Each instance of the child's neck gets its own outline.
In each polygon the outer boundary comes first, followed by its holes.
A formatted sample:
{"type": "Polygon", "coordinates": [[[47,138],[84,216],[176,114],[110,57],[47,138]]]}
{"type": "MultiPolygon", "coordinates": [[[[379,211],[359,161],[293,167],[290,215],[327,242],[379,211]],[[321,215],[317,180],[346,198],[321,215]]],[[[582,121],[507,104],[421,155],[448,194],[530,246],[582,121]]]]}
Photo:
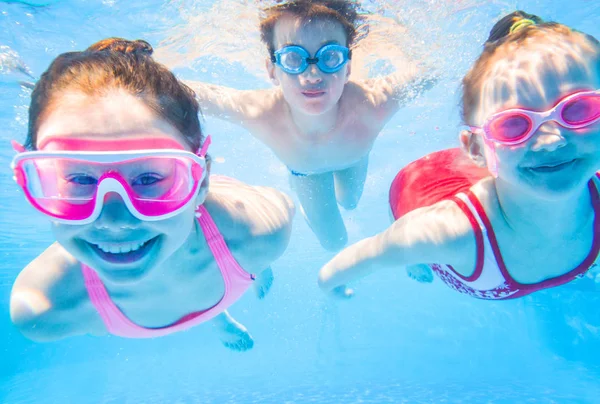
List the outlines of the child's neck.
{"type": "Polygon", "coordinates": [[[307,114],[299,110],[290,107],[290,113],[293,121],[300,134],[308,136],[318,136],[330,133],[336,128],[338,122],[339,102],[334,107],[322,114],[317,115],[307,114]]]}
{"type": "Polygon", "coordinates": [[[520,234],[534,234],[549,238],[558,238],[563,239],[577,236],[595,218],[594,209],[591,203],[591,196],[588,187],[568,198],[555,200],[542,199],[505,190],[502,182],[496,180],[496,191],[501,211],[508,225],[516,232],[520,234]]]}

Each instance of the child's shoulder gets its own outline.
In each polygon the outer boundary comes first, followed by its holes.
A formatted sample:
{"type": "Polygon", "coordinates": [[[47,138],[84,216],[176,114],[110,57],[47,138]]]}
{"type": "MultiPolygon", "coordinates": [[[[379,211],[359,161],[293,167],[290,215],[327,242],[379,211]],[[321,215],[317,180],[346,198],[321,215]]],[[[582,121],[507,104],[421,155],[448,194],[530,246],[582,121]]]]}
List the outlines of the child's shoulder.
{"type": "MultiPolygon", "coordinates": [[[[24,335],[35,340],[55,339],[60,336],[50,334],[61,333],[69,333],[69,322],[66,318],[81,309],[83,303],[89,301],[80,267],[80,263],[74,258],[58,243],[54,243],[25,267],[19,274],[11,290],[10,309],[11,319],[24,335]],[[61,324],[60,329],[55,329],[57,322],[61,324]]],[[[78,320],[73,319],[73,324],[78,320]]]]}
{"type": "Polygon", "coordinates": [[[295,208],[291,198],[282,192],[270,187],[249,185],[232,178],[221,176],[211,176],[210,191],[206,201],[205,206],[226,240],[230,245],[244,245],[244,250],[261,251],[267,257],[273,255],[280,255],[288,244],[295,208]]]}
{"type": "Polygon", "coordinates": [[[215,175],[210,177],[210,190],[206,203],[207,209],[217,223],[220,218],[224,226],[230,225],[239,230],[248,231],[252,236],[271,231],[268,224],[279,223],[283,224],[291,221],[294,213],[294,205],[290,197],[284,193],[274,188],[263,186],[253,186],[232,178],[224,176],[215,175]]]}
{"type": "Polygon", "coordinates": [[[384,79],[378,78],[365,80],[349,81],[346,85],[342,99],[343,105],[345,105],[353,111],[357,108],[361,108],[363,113],[375,113],[389,104],[392,100],[392,86],[387,83],[384,79]]]}

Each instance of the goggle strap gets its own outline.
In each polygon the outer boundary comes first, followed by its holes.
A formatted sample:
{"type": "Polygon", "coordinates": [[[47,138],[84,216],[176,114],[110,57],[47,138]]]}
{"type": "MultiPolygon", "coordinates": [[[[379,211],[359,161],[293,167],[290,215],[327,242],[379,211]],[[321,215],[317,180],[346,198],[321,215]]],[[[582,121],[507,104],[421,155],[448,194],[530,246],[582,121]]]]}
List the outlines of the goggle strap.
{"type": "Polygon", "coordinates": [[[207,153],[208,147],[210,146],[211,142],[211,137],[212,136],[208,135],[205,140],[202,146],[198,152],[197,155],[200,157],[205,157],[207,153]]]}
{"type": "Polygon", "coordinates": [[[12,149],[18,153],[24,153],[26,150],[26,148],[21,144],[14,140],[11,140],[12,149]]]}
{"type": "Polygon", "coordinates": [[[484,138],[484,155],[486,159],[486,164],[488,170],[494,178],[498,178],[498,174],[497,159],[494,149],[494,143],[484,138]]]}

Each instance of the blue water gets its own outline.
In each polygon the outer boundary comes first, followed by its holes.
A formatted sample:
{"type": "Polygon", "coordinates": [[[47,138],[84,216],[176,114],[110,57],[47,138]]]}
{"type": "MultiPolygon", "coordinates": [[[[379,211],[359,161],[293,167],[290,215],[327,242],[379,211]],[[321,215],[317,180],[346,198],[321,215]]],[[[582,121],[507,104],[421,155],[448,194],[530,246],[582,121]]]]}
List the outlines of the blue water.
{"type": "MultiPolygon", "coordinates": [[[[333,254],[323,251],[300,216],[296,218],[292,240],[286,254],[274,265],[275,285],[264,302],[247,293],[230,311],[252,332],[256,344],[250,352],[234,353],[221,346],[209,325],[155,340],[81,337],[48,344],[31,343],[11,327],[8,311],[10,288],[18,272],[53,241],[47,221],[28,205],[12,181],[8,166],[12,153],[7,141],[25,139],[29,92],[15,83],[27,77],[14,71],[19,57],[32,76],[39,76],[58,53],[82,49],[104,37],[144,38],[154,45],[157,58],[175,69],[179,76],[247,89],[269,86],[262,69],[262,58],[256,32],[252,30],[252,1],[130,0],[56,1],[0,2],[0,294],[0,403],[476,403],[600,403],[600,288],[590,282],[576,288],[565,286],[515,301],[486,302],[459,295],[437,281],[427,286],[410,281],[402,268],[390,268],[358,283],[354,300],[337,304],[326,299],[316,287],[317,271],[333,254]]],[[[357,210],[344,213],[351,243],[388,227],[387,190],[394,175],[404,164],[431,151],[457,144],[459,80],[473,60],[495,19],[516,7],[557,20],[599,37],[600,6],[594,1],[494,1],[393,1],[365,3],[365,8],[402,22],[423,38],[423,43],[412,43],[418,53],[429,50],[445,68],[446,76],[436,88],[397,114],[381,134],[374,147],[364,196],[357,210]]],[[[206,119],[205,128],[215,138],[211,152],[218,162],[213,170],[253,184],[268,185],[289,192],[285,168],[266,147],[239,128],[215,119],[206,119]]],[[[384,55],[376,55],[370,74],[382,73],[388,66],[384,55]]]]}

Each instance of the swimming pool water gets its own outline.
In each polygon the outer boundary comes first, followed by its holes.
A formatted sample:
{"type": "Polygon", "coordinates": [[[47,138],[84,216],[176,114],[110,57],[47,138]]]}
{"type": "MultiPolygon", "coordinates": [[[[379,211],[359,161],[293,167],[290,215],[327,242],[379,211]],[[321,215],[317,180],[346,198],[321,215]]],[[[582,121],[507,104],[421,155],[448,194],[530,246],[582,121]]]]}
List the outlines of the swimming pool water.
{"type": "MultiPolygon", "coordinates": [[[[58,0],[23,2],[0,2],[0,225],[0,403],[386,403],[479,402],[600,403],[600,288],[590,281],[580,288],[562,287],[510,302],[485,302],[457,294],[437,280],[427,286],[410,281],[402,268],[390,268],[357,284],[354,300],[336,303],[325,298],[316,286],[317,271],[333,254],[323,251],[299,214],[296,219],[289,251],[273,266],[276,281],[267,299],[259,301],[250,292],[232,307],[231,313],[248,327],[255,340],[254,350],[244,353],[231,352],[221,346],[209,325],[155,340],[81,337],[48,344],[33,343],[20,336],[10,323],[8,308],[10,288],[19,270],[53,241],[47,220],[30,207],[12,181],[8,166],[12,154],[9,139],[24,140],[29,93],[15,82],[28,77],[14,72],[18,57],[36,77],[59,52],[79,50],[106,36],[147,39],[156,49],[156,58],[173,67],[180,76],[243,88],[267,87],[257,33],[251,30],[257,3],[243,0],[195,1],[58,0]]],[[[387,190],[398,168],[426,153],[457,144],[459,80],[477,54],[495,19],[517,7],[567,24],[599,37],[600,5],[594,1],[578,0],[566,4],[562,1],[452,1],[416,0],[399,3],[391,1],[365,2],[365,8],[405,24],[424,43],[413,43],[416,52],[431,53],[447,70],[441,84],[404,109],[386,127],[373,148],[364,197],[355,211],[344,213],[351,243],[388,227],[387,190]]],[[[269,185],[289,192],[285,168],[266,147],[239,128],[215,119],[206,119],[205,128],[213,137],[214,172],[232,176],[252,184],[269,185]]],[[[386,70],[385,55],[373,55],[369,61],[373,74],[386,70]]]]}

